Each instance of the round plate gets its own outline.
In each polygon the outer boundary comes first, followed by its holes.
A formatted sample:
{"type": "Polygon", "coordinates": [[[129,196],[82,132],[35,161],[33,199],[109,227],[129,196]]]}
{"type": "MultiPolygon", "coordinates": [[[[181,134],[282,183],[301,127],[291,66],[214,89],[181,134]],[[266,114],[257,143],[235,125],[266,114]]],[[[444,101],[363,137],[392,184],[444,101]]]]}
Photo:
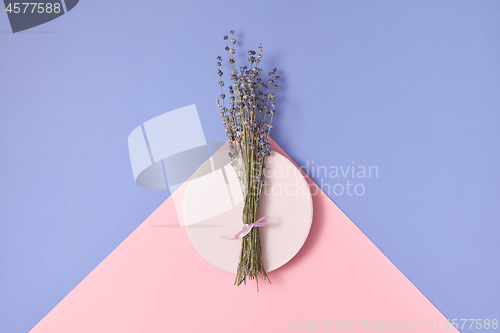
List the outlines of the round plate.
{"type": "MultiPolygon", "coordinates": [[[[220,269],[232,273],[236,273],[241,247],[241,240],[227,240],[220,236],[232,238],[243,228],[242,221],[243,200],[236,174],[230,165],[226,164],[210,174],[194,179],[187,185],[184,200],[184,215],[188,236],[198,252],[209,262],[220,269]]],[[[268,273],[284,265],[296,255],[303,245],[309,233],[312,221],[313,208],[311,195],[309,187],[300,170],[289,160],[279,153],[272,151],[271,155],[266,158],[265,185],[262,192],[259,217],[268,216],[269,226],[260,227],[260,232],[264,266],[268,273]]],[[[216,154],[213,159],[206,162],[211,164],[213,169],[216,154]]],[[[218,153],[226,157],[228,151],[224,150],[218,153]]]]}

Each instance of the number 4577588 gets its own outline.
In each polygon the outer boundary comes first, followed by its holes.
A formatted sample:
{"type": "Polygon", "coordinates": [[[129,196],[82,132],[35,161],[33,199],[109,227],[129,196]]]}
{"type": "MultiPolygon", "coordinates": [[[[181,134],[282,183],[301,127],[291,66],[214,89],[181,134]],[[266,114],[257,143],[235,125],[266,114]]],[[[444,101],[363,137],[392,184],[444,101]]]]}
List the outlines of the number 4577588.
{"type": "Polygon", "coordinates": [[[9,13],[13,13],[17,14],[19,13],[26,14],[26,13],[30,14],[39,13],[39,14],[46,13],[50,14],[51,13],[60,13],[61,9],[60,3],[53,3],[55,4],[49,3],[9,3],[5,10],[9,13]]]}
{"type": "Polygon", "coordinates": [[[498,329],[498,319],[492,319],[494,320],[486,319],[451,319],[453,320],[448,319],[444,326],[448,328],[454,328],[458,329],[459,327],[462,329],[467,328],[472,329],[473,327],[476,329],[498,329]]]}

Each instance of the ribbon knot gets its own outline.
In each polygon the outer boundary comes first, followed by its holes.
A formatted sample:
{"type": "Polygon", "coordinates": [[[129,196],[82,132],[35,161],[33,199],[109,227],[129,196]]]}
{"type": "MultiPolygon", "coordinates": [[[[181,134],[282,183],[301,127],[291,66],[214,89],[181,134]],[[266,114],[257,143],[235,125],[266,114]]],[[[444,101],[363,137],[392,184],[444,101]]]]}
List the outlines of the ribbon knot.
{"type": "Polygon", "coordinates": [[[269,216],[264,216],[262,217],[256,221],[250,224],[243,224],[243,229],[236,234],[234,238],[230,238],[223,236],[220,237],[229,240],[234,240],[241,239],[250,233],[251,229],[255,227],[259,227],[266,226],[270,224],[270,222],[263,222],[263,220],[269,218],[269,216]]]}

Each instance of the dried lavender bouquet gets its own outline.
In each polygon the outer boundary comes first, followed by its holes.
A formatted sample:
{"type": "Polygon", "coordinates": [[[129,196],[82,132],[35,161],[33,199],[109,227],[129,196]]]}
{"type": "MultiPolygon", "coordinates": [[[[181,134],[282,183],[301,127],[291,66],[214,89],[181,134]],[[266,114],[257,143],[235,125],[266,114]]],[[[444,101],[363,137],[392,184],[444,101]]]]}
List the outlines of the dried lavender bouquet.
{"type": "Polygon", "coordinates": [[[241,66],[238,70],[235,64],[235,44],[234,31],[230,30],[231,40],[228,36],[224,37],[231,67],[231,74],[230,78],[232,83],[229,87],[230,98],[227,104],[224,90],[223,73],[221,69],[222,57],[217,57],[218,74],[220,79],[221,95],[217,102],[230,146],[229,151],[231,162],[239,180],[244,198],[244,207],[242,217],[244,228],[251,230],[242,239],[242,246],[234,285],[246,284],[247,278],[256,279],[258,288],[258,277],[261,275],[270,282],[262,262],[262,249],[259,232],[258,224],[259,208],[260,198],[265,180],[264,178],[265,160],[271,153],[269,135],[275,110],[274,93],[278,87],[277,82],[280,78],[275,67],[268,75],[268,80],[261,78],[262,69],[258,66],[262,58],[261,53],[264,47],[259,43],[258,52],[249,49],[248,56],[249,66],[241,66]],[[267,92],[263,92],[265,88],[267,92]]]}

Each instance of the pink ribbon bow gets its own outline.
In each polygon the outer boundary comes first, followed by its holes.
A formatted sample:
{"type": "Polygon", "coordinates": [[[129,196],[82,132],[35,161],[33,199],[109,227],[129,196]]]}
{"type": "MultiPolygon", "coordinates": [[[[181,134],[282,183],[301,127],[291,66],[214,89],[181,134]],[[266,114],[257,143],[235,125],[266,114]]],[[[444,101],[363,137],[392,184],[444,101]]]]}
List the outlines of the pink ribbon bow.
{"type": "Polygon", "coordinates": [[[264,216],[262,217],[256,221],[250,224],[242,224],[244,225],[243,229],[236,234],[234,238],[230,238],[223,236],[220,237],[229,240],[234,240],[241,239],[248,234],[249,234],[253,227],[259,227],[266,226],[270,224],[270,222],[261,222],[265,219],[270,217],[268,216],[264,216]]]}

